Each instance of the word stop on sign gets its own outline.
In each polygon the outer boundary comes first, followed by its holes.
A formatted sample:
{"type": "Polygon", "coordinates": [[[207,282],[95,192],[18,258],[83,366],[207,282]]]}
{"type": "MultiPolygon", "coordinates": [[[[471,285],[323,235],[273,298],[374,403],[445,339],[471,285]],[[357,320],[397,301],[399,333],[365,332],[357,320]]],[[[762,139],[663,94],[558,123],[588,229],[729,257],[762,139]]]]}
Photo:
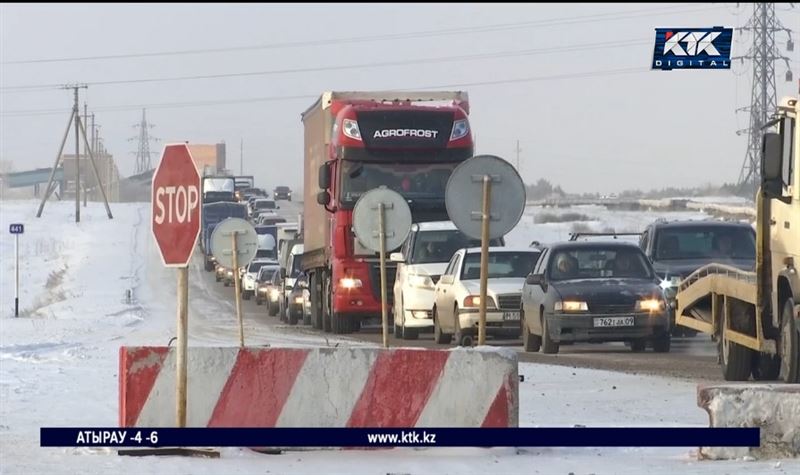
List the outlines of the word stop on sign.
{"type": "Polygon", "coordinates": [[[192,211],[198,207],[199,201],[199,193],[197,186],[167,186],[165,187],[158,187],[156,191],[156,205],[158,210],[154,220],[156,224],[171,223],[178,223],[191,222],[192,211]]]}

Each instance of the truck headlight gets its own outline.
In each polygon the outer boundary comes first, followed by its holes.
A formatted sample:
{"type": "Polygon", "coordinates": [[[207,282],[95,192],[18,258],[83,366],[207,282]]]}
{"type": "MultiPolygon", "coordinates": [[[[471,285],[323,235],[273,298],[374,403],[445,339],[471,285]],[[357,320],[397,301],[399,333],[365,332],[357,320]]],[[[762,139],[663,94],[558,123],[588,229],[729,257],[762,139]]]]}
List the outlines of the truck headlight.
{"type": "Polygon", "coordinates": [[[559,301],[554,304],[554,311],[561,312],[581,312],[588,311],[588,304],[584,301],[559,301]]]}
{"type": "Polygon", "coordinates": [[[434,290],[435,286],[430,276],[424,275],[410,275],[408,281],[410,286],[414,288],[434,290]]]}
{"type": "Polygon", "coordinates": [[[339,286],[345,289],[351,289],[358,288],[362,287],[362,280],[355,278],[342,278],[339,282],[339,286]]]}
{"type": "Polygon", "coordinates": [[[658,299],[646,299],[637,301],[636,306],[636,311],[645,311],[654,312],[663,311],[665,307],[665,303],[664,300],[658,299]]]}
{"type": "Polygon", "coordinates": [[[467,135],[469,131],[469,124],[467,119],[463,119],[454,121],[453,125],[450,139],[451,141],[459,139],[467,135]]]}
{"type": "Polygon", "coordinates": [[[303,297],[296,297],[294,300],[295,304],[299,304],[302,305],[304,301],[303,297]]]}
{"type": "MultiPolygon", "coordinates": [[[[463,304],[464,308],[475,308],[480,306],[480,295],[470,295],[465,298],[463,304]]],[[[492,309],[496,308],[494,300],[489,296],[487,296],[487,300],[486,305],[487,309],[492,309]]]]}
{"type": "Polygon", "coordinates": [[[342,129],[344,134],[348,137],[360,141],[361,139],[360,129],[356,120],[348,119],[344,119],[342,129]]]}

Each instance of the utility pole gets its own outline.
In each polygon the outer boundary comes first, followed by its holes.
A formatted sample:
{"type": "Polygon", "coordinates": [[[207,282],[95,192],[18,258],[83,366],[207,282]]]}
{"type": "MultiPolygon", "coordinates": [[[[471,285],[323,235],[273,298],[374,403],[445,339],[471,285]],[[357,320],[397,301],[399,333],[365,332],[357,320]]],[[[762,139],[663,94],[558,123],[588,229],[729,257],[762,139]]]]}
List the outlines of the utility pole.
{"type": "MultiPolygon", "coordinates": [[[[86,185],[84,185],[83,196],[83,204],[84,208],[87,207],[88,193],[88,191],[86,185]]],[[[86,102],[84,102],[84,116],[83,114],[84,119],[84,123],[87,123],[89,118],[88,113],[88,106],[86,102]]],[[[91,149],[91,146],[87,144],[87,148],[91,149]]]]}
{"type": "Polygon", "coordinates": [[[113,218],[104,188],[97,169],[93,152],[88,139],[85,126],[82,122],[79,107],[79,89],[87,89],[85,84],[62,86],[62,89],[72,89],[74,93],[74,101],[66,129],[63,136],[55,162],[50,174],[45,192],[35,217],[41,217],[44,206],[50,195],[54,190],[54,177],[59,165],[63,165],[63,152],[73,121],[75,125],[75,166],[76,170],[75,177],[76,208],[75,219],[76,223],[80,223],[80,139],[83,138],[84,143],[96,181],[102,195],[109,220],[113,218]]]}
{"type": "Polygon", "coordinates": [[[737,131],[737,135],[748,134],[748,145],[738,182],[741,189],[754,197],[760,183],[760,164],[762,128],[776,111],[777,104],[775,78],[775,62],[782,59],[787,66],[786,81],[792,81],[792,73],[789,67],[789,58],[781,55],[776,45],[775,32],[786,31],[788,38],[786,49],[791,52],[794,47],[791,36],[791,30],[784,27],[775,15],[775,3],[755,3],[752,16],[744,27],[739,28],[740,31],[751,31],[753,35],[751,48],[744,56],[736,57],[743,65],[745,60],[752,62],[753,74],[750,106],[738,109],[748,111],[750,115],[748,128],[737,131]]]}

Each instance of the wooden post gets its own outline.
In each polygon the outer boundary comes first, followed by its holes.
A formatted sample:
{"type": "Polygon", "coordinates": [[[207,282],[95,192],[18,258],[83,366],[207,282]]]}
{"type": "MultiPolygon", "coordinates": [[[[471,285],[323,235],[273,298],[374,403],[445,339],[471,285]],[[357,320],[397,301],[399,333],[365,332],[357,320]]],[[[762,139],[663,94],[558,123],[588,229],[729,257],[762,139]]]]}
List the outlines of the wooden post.
{"type": "Polygon", "coordinates": [[[239,339],[240,347],[244,347],[244,343],[243,320],[241,304],[241,285],[239,271],[238,251],[237,242],[237,233],[235,230],[232,234],[232,247],[233,267],[235,287],[235,305],[238,323],[239,325],[239,339]]]}
{"type": "Polygon", "coordinates": [[[488,276],[488,257],[489,237],[490,211],[491,207],[490,203],[491,177],[486,174],[483,178],[483,198],[481,242],[480,290],[479,319],[478,345],[485,345],[486,331],[487,286],[488,276]]]}
{"type": "Polygon", "coordinates": [[[380,259],[381,298],[382,332],[383,344],[385,348],[389,348],[388,329],[388,315],[386,301],[386,267],[385,244],[386,240],[385,227],[385,208],[383,203],[378,204],[379,220],[380,259]]]}
{"type": "Polygon", "coordinates": [[[177,393],[176,401],[177,405],[176,418],[176,423],[178,427],[186,427],[187,391],[187,351],[188,329],[188,267],[180,267],[178,270],[178,287],[177,324],[177,393]]]}

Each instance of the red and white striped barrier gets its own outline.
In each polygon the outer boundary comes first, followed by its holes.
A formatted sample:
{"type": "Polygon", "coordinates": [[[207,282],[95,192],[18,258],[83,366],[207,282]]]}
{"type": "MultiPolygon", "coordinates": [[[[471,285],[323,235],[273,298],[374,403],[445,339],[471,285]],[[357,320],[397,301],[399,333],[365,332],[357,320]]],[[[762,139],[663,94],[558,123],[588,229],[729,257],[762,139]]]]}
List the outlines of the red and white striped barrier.
{"type": "MultiPolygon", "coordinates": [[[[407,349],[335,348],[296,349],[292,348],[235,348],[194,347],[188,349],[188,380],[187,427],[518,427],[518,362],[514,351],[492,348],[441,350],[407,349]]],[[[119,422],[121,426],[166,427],[175,425],[176,351],[165,347],[121,347],[120,352],[120,403],[119,422]]]]}

